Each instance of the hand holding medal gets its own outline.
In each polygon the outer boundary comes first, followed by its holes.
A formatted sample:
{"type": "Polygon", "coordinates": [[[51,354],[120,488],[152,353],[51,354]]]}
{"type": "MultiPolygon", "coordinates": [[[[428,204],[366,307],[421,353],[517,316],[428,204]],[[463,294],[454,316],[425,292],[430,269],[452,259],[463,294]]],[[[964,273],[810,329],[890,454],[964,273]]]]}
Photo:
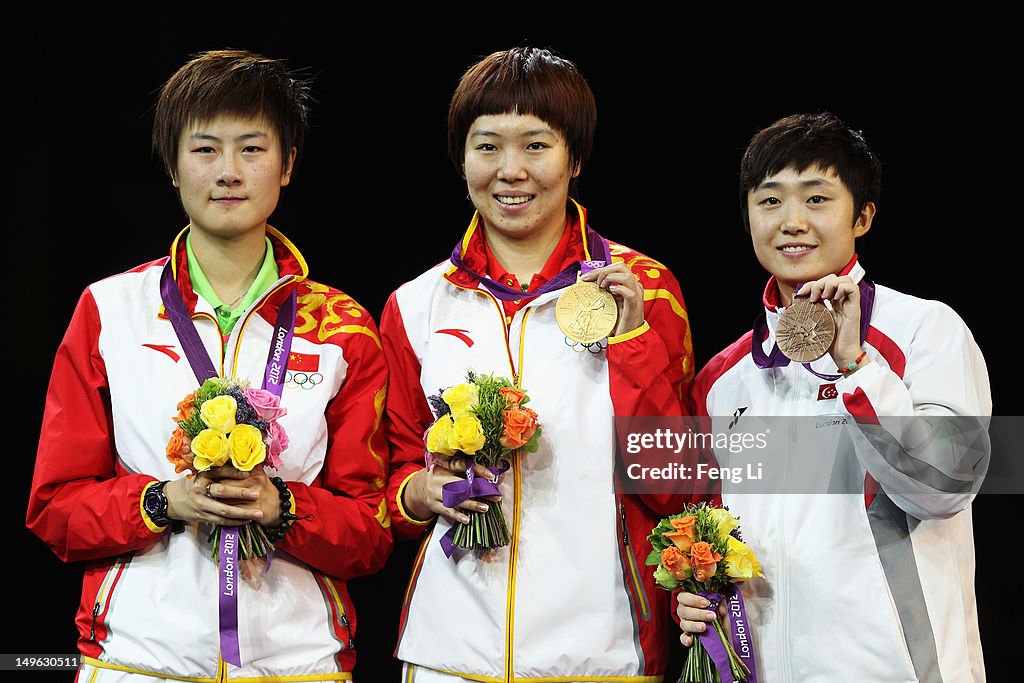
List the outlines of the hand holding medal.
{"type": "Polygon", "coordinates": [[[643,288],[625,264],[620,262],[600,267],[588,266],[585,261],[577,282],[563,290],[557,304],[556,317],[559,326],[566,337],[583,344],[591,344],[607,337],[620,335],[640,327],[644,321],[643,302],[643,288]]]}
{"type": "Polygon", "coordinates": [[[779,350],[790,359],[799,362],[811,362],[830,352],[838,367],[843,368],[861,356],[861,321],[860,288],[850,277],[831,274],[820,279],[806,283],[796,289],[794,293],[794,302],[780,314],[776,335],[779,350]]]}

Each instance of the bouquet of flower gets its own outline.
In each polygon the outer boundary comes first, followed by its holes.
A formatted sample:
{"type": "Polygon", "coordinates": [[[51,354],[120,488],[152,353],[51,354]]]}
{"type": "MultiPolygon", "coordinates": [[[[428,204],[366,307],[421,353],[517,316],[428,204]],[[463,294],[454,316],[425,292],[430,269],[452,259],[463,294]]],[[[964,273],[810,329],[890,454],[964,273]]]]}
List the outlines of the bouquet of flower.
{"type": "Polygon", "coordinates": [[[728,636],[719,620],[713,622],[716,634],[694,634],[694,642],[688,653],[679,683],[717,683],[722,680],[721,672],[728,671],[727,681],[755,681],[753,652],[741,596],[736,584],[756,577],[764,577],[758,560],[750,548],[742,542],[738,520],[723,506],[714,506],[704,502],[688,505],[684,512],[662,519],[648,537],[653,549],[646,561],[647,566],[656,566],[654,576],[657,584],[669,591],[679,588],[691,593],[702,595],[711,602],[710,609],[715,611],[723,600],[729,600],[735,636],[728,636]]]}
{"type": "MultiPolygon", "coordinates": [[[[479,498],[497,494],[497,475],[508,468],[509,460],[517,451],[536,452],[541,433],[537,413],[524,405],[531,399],[506,378],[477,374],[470,370],[465,383],[454,385],[428,397],[435,419],[425,434],[428,467],[434,454],[449,456],[457,455],[465,459],[467,466],[467,482],[454,482],[444,485],[445,506],[452,508],[468,498],[479,498]],[[473,477],[473,463],[479,463],[492,471],[493,478],[490,482],[473,477]]],[[[510,536],[500,504],[490,504],[486,512],[469,511],[470,523],[457,525],[449,542],[466,549],[488,549],[509,544],[510,536]]]]}
{"type": "MultiPolygon", "coordinates": [[[[218,377],[206,380],[199,389],[189,394],[179,402],[174,420],[176,424],[166,448],[166,455],[178,473],[189,470],[193,475],[230,462],[237,470],[250,471],[258,465],[278,468],[281,464],[280,455],[288,446],[288,435],[277,420],[287,412],[280,404],[280,398],[267,390],[250,388],[247,383],[218,377]]],[[[239,558],[243,560],[265,556],[273,545],[259,524],[250,521],[239,529],[239,558]]],[[[221,529],[217,525],[210,537],[213,557],[217,557],[221,529]]]]}

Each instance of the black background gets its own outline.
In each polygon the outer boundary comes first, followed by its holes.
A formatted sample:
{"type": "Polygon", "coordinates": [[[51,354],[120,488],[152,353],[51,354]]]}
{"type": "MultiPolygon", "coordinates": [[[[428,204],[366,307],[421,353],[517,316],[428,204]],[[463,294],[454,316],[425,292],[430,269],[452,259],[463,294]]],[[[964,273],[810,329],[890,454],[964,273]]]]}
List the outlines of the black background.
{"type": "MultiPolygon", "coordinates": [[[[606,27],[598,34],[545,17],[515,24],[546,27],[501,30],[520,9],[497,7],[464,17],[467,28],[432,29],[437,15],[338,21],[290,9],[260,18],[232,16],[237,9],[212,6],[166,13],[140,5],[132,16],[12,15],[5,49],[7,72],[8,260],[15,262],[8,350],[16,418],[6,424],[17,435],[7,468],[12,484],[4,497],[8,564],[6,653],[72,653],[82,566],[62,564],[23,524],[49,368],[78,296],[90,282],[166,254],[171,238],[186,222],[171,185],[148,148],[155,91],[193,52],[224,47],[246,47],[310,70],[319,102],[296,174],[271,222],[300,246],[316,279],[342,288],[378,317],[390,290],[443,259],[468,223],[472,206],[446,154],[446,103],[464,67],[491,51],[526,43],[550,48],[576,62],[594,89],[600,113],[594,153],[583,172],[579,197],[599,232],[664,262],[680,279],[692,326],[698,366],[750,327],[765,279],[741,227],[735,186],[739,155],[753,131],[788,113],[829,109],[863,132],[885,164],[882,198],[872,231],[857,245],[863,263],[877,282],[952,305],[969,324],[989,364],[996,415],[1020,415],[1014,380],[1022,363],[1019,344],[1008,328],[1017,319],[1020,188],[1016,59],[991,32],[972,43],[910,28],[891,37],[846,26],[823,33],[765,24],[726,32],[665,17],[637,20],[591,17],[606,27]]],[[[1021,604],[1004,586],[1018,574],[1008,560],[1021,496],[982,496],[975,501],[978,606],[990,678],[1007,669],[1016,628],[1008,618],[1021,604]]],[[[399,603],[415,548],[402,542],[381,574],[350,582],[359,615],[357,679],[363,683],[399,680],[392,653],[399,603]]],[[[39,673],[25,680],[70,680],[71,673],[39,673]]],[[[836,627],[855,638],[855,624],[836,627]]]]}

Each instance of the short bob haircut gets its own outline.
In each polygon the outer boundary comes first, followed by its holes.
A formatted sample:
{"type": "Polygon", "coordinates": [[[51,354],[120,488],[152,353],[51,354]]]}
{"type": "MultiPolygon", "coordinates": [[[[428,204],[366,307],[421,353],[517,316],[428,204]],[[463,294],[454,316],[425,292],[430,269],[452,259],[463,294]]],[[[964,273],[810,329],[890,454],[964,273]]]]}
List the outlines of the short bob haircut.
{"type": "Polygon", "coordinates": [[[494,52],[468,68],[461,78],[450,102],[448,118],[448,154],[460,175],[464,177],[465,145],[469,130],[475,120],[481,116],[507,114],[532,115],[544,121],[562,135],[566,141],[572,167],[581,169],[591,152],[597,116],[595,99],[590,87],[574,63],[556,55],[546,49],[531,47],[517,47],[509,50],[494,52]]]}
{"type": "Polygon", "coordinates": [[[196,55],[173,74],[161,88],[156,106],[152,140],[152,145],[172,179],[176,179],[180,137],[192,125],[223,115],[246,117],[262,117],[273,127],[280,139],[283,163],[287,164],[292,148],[300,151],[309,122],[309,109],[313,101],[309,81],[288,70],[284,62],[245,50],[230,49],[203,52],[196,55]]]}
{"type": "Polygon", "coordinates": [[[855,210],[854,219],[869,201],[877,204],[881,191],[881,162],[867,144],[861,131],[852,129],[829,111],[812,114],[798,114],[782,118],[755,134],[748,145],[741,162],[739,194],[744,228],[748,233],[750,229],[747,194],[770,176],[790,167],[802,172],[813,166],[825,171],[833,171],[852,194],[855,210]]]}

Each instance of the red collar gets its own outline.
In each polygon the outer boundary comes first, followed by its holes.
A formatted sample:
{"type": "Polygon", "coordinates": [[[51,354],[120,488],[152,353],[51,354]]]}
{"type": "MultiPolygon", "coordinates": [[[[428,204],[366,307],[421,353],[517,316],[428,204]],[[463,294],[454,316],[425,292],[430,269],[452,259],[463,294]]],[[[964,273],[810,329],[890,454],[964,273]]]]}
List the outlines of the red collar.
{"type": "MultiPolygon", "coordinates": [[[[568,217],[566,227],[559,242],[547,260],[540,273],[534,274],[529,285],[529,290],[533,290],[541,286],[574,262],[588,259],[585,246],[585,209],[572,202],[567,207],[568,217]]],[[[477,218],[475,217],[464,239],[462,259],[466,267],[474,272],[486,274],[509,286],[518,287],[521,283],[500,264],[487,246],[482,223],[477,230],[477,218]]],[[[462,287],[476,289],[478,280],[464,270],[454,269],[445,276],[452,282],[462,287]]]]}
{"type": "MultiPolygon", "coordinates": [[[[773,274],[768,281],[764,290],[762,298],[763,304],[766,309],[775,312],[781,304],[777,280],[773,274]]],[[[855,252],[852,259],[836,274],[840,276],[851,274],[850,273],[858,262],[858,256],[855,252]]]]}

